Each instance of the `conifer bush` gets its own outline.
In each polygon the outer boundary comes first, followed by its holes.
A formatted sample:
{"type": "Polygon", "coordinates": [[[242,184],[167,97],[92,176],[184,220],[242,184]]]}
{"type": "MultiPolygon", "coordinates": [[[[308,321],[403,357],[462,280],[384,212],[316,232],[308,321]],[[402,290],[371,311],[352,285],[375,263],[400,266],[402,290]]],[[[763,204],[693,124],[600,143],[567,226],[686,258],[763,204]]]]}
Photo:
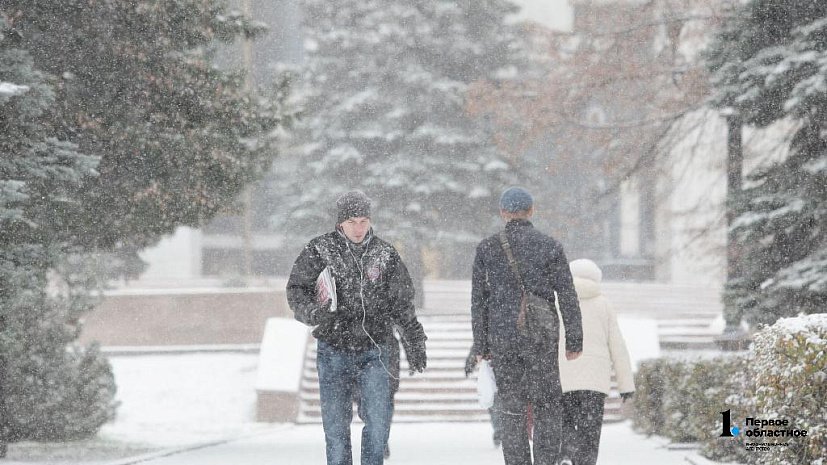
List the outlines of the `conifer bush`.
{"type": "Polygon", "coordinates": [[[734,392],[738,392],[745,381],[743,371],[746,365],[746,358],[738,356],[705,360],[687,361],[665,358],[644,362],[636,375],[636,396],[633,426],[637,431],[665,436],[676,442],[694,442],[704,440],[717,424],[717,431],[720,431],[721,407],[726,406],[727,398],[734,392]]]}
{"type": "Polygon", "coordinates": [[[784,319],[757,332],[749,352],[708,360],[686,361],[665,358],[643,362],[636,375],[637,390],[633,426],[639,432],[662,435],[676,442],[700,442],[700,454],[714,460],[756,464],[771,463],[781,465],[823,465],[827,452],[827,356],[827,314],[822,313],[784,319]],[[805,430],[807,435],[785,436],[754,436],[746,430],[805,430]],[[732,424],[740,430],[732,437],[722,437],[722,411],[730,410],[732,424]],[[763,420],[787,420],[787,427],[746,425],[747,418],[763,420]],[[747,443],[784,443],[784,447],[771,447],[767,450],[747,450],[747,443]]]}
{"type": "Polygon", "coordinates": [[[801,317],[782,319],[772,326],[765,328],[756,335],[753,350],[754,360],[751,366],[755,381],[754,401],[756,410],[760,413],[760,418],[789,419],[791,429],[807,430],[807,435],[803,437],[771,439],[788,443],[789,447],[774,447],[764,457],[766,463],[775,463],[781,465],[822,465],[827,457],[827,388],[827,314],[821,313],[801,317]]]}
{"type": "Polygon", "coordinates": [[[104,1],[7,0],[0,3],[0,457],[4,442],[22,440],[64,440],[90,437],[115,414],[115,385],[109,364],[95,346],[82,347],[78,342],[84,314],[94,307],[92,296],[110,276],[82,269],[82,260],[114,253],[119,259],[106,260],[107,271],[120,266],[119,276],[140,269],[137,253],[183,225],[197,227],[233,205],[242,189],[263,174],[276,156],[276,132],[292,119],[286,109],[287,81],[275,78],[271,88],[260,92],[249,90],[242,73],[218,68],[214,62],[216,49],[242,37],[253,37],[263,26],[230,9],[224,0],[150,0],[138,2],[104,1]]]}
{"type": "Polygon", "coordinates": [[[664,374],[671,361],[667,359],[654,359],[641,362],[635,377],[636,392],[632,420],[633,428],[638,431],[650,435],[663,433],[663,413],[664,374]]]}

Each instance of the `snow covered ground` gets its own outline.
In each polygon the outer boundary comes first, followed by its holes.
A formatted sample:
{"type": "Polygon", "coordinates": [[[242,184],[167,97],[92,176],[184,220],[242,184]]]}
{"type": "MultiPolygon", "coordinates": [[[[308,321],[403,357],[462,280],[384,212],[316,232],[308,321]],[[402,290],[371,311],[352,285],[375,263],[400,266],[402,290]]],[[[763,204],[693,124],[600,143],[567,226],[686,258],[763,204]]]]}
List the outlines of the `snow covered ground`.
{"type": "Polygon", "coordinates": [[[157,447],[184,446],[246,435],[270,426],[254,422],[256,396],[254,386],[256,380],[258,359],[258,353],[195,353],[193,354],[118,356],[110,358],[118,387],[117,400],[121,402],[115,422],[104,426],[100,433],[101,437],[121,441],[137,442],[157,447]]]}
{"type": "MultiPolygon", "coordinates": [[[[420,424],[394,424],[390,442],[391,458],[387,461],[388,465],[503,465],[502,452],[491,444],[490,427],[487,423],[450,423],[420,424]]],[[[317,465],[325,463],[324,441],[320,425],[289,425],[271,432],[213,447],[209,447],[151,460],[150,465],[225,465],[229,464],[248,465],[317,465]]],[[[644,438],[632,433],[627,423],[609,424],[604,429],[602,448],[598,465],[686,465],[686,452],[666,450],[659,441],[644,438]]],[[[353,431],[354,463],[358,465],[359,437],[358,428],[353,431]]]]}
{"type": "MultiPolygon", "coordinates": [[[[254,422],[256,372],[258,357],[256,353],[197,353],[193,354],[115,356],[111,358],[118,385],[118,399],[121,403],[117,420],[103,428],[97,441],[134,445],[133,450],[154,451],[137,459],[85,460],[81,454],[72,459],[48,460],[20,457],[4,462],[10,465],[69,465],[122,465],[138,463],[153,465],[274,465],[316,465],[324,463],[324,441],[321,425],[266,424],[254,422]]],[[[409,423],[393,425],[390,442],[392,454],[389,464],[400,465],[416,464],[453,465],[463,464],[490,465],[502,463],[501,451],[492,445],[489,423],[409,423]]],[[[668,450],[662,440],[645,438],[632,432],[628,422],[605,425],[599,464],[606,465],[686,464],[687,451],[668,450]]],[[[353,428],[354,456],[358,464],[360,424],[353,428]]]]}

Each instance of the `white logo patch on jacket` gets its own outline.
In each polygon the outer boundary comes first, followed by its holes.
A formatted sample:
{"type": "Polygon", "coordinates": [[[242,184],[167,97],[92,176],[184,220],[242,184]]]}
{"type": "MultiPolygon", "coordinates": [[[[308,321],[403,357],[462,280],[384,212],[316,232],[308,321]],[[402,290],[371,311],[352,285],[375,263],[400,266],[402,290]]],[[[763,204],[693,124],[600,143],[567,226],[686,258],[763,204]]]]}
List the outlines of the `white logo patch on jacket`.
{"type": "Polygon", "coordinates": [[[378,281],[381,277],[381,269],[379,264],[373,264],[367,271],[367,275],[368,279],[372,282],[374,282],[378,281]]]}

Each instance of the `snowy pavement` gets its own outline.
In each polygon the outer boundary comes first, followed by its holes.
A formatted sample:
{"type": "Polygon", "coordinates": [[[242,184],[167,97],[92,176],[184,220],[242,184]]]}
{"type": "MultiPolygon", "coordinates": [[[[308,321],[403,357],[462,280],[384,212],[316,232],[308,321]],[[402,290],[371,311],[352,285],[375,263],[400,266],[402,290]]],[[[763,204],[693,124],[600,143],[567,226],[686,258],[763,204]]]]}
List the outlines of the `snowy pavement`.
{"type": "MultiPolygon", "coordinates": [[[[157,458],[146,457],[139,461],[119,461],[110,465],[144,464],[153,465],[269,465],[277,464],[292,465],[317,465],[325,463],[325,455],[323,433],[320,425],[277,425],[270,431],[222,444],[184,451],[157,458]]],[[[490,425],[483,423],[409,423],[394,425],[390,442],[391,458],[386,462],[390,465],[472,465],[501,465],[503,461],[501,451],[492,446],[490,425]]],[[[598,465],[653,465],[686,464],[687,451],[675,451],[666,449],[661,441],[646,438],[632,432],[628,422],[605,424],[598,465]]],[[[353,429],[354,464],[358,464],[359,426],[353,429]]]]}
{"type": "MultiPolygon", "coordinates": [[[[117,400],[121,403],[116,420],[103,428],[90,446],[111,448],[127,445],[122,454],[110,457],[132,457],[106,460],[92,453],[72,452],[73,457],[42,459],[19,449],[17,455],[1,462],[10,465],[249,465],[320,465],[325,463],[324,439],[321,425],[268,424],[254,422],[257,354],[197,354],[121,356],[111,358],[118,387],[117,400]],[[140,456],[132,456],[140,449],[154,452],[140,456]]],[[[395,423],[391,432],[389,465],[427,464],[474,465],[503,464],[501,452],[492,445],[490,425],[486,422],[472,423],[395,423]]],[[[599,465],[652,465],[687,464],[686,458],[691,452],[666,449],[664,439],[648,438],[634,433],[628,422],[605,424],[602,438],[599,465]]],[[[353,426],[354,463],[358,464],[360,423],[353,426]]],[[[48,455],[39,450],[40,458],[48,455]]]]}
{"type": "MultiPolygon", "coordinates": [[[[160,453],[93,465],[264,465],[319,465],[325,463],[324,437],[321,425],[267,424],[253,422],[255,395],[253,387],[258,357],[254,354],[183,354],[113,357],[112,361],[118,385],[119,415],[115,422],[104,427],[100,436],[115,440],[148,444],[164,450],[160,453]]],[[[492,445],[490,424],[483,423],[395,423],[392,428],[390,442],[391,452],[390,465],[457,465],[461,464],[490,465],[503,463],[501,451],[492,445]]],[[[666,450],[664,440],[644,437],[633,432],[628,422],[605,424],[602,439],[599,465],[653,465],[686,464],[687,451],[666,450]]],[[[359,464],[360,424],[354,424],[352,429],[355,464],[359,464]]]]}

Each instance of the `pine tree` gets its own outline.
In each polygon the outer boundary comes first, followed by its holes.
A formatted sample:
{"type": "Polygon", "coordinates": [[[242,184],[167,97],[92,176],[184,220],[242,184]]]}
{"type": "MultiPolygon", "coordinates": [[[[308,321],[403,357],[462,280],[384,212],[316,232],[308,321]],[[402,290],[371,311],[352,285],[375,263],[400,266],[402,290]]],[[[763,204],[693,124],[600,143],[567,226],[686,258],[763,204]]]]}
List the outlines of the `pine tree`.
{"type": "Polygon", "coordinates": [[[221,42],[256,33],[261,27],[225,8],[222,0],[155,0],[124,2],[10,0],[0,3],[4,39],[0,46],[0,124],[0,223],[0,353],[3,357],[0,376],[0,424],[5,439],[66,439],[90,436],[113,415],[114,384],[110,368],[94,347],[78,347],[81,315],[93,307],[90,290],[101,283],[82,266],[93,254],[115,252],[128,257],[181,225],[199,226],[217,212],[231,204],[245,184],[258,177],[273,157],[273,134],[286,120],[282,102],[286,88],[281,81],[270,93],[254,94],[247,89],[242,73],[223,71],[214,65],[213,54],[221,42]]]}
{"type": "Polygon", "coordinates": [[[228,9],[224,0],[152,0],[121,2],[10,0],[3,3],[7,16],[12,17],[23,38],[21,46],[30,52],[37,67],[54,77],[56,98],[53,122],[55,137],[75,143],[83,153],[100,155],[99,176],[84,181],[81,191],[82,213],[72,217],[72,230],[86,232],[77,239],[91,247],[139,250],[181,225],[198,226],[235,201],[243,186],[262,175],[274,156],[273,131],[285,121],[281,97],[286,88],[281,84],[258,95],[247,91],[243,73],[219,69],[213,60],[217,49],[238,37],[255,36],[263,27],[228,9]]]}
{"type": "Polygon", "coordinates": [[[396,1],[310,0],[306,2],[306,67],[302,74],[305,92],[303,118],[297,125],[297,153],[294,166],[286,166],[277,191],[287,193],[281,198],[284,215],[303,235],[331,228],[335,219],[330,209],[337,195],[349,189],[361,189],[375,200],[374,222],[384,235],[408,241],[414,251],[421,243],[435,246],[446,252],[452,244],[474,242],[494,225],[496,197],[510,183],[509,166],[495,147],[485,126],[467,115],[465,98],[471,83],[482,80],[501,81],[505,72],[515,72],[516,56],[514,30],[503,21],[516,7],[502,0],[468,1],[396,1]]]}
{"type": "Polygon", "coordinates": [[[708,53],[710,69],[714,72],[715,104],[722,108],[733,108],[747,123],[763,128],[783,119],[795,121],[798,128],[791,140],[787,159],[761,168],[750,175],[748,187],[730,199],[730,206],[738,215],[732,227],[737,236],[739,276],[727,283],[725,300],[729,314],[741,315],[750,323],[771,323],[783,316],[822,312],[827,301],[827,132],[827,3],[807,0],[753,0],[737,9],[732,20],[727,23],[708,53]]]}
{"type": "Polygon", "coordinates": [[[21,439],[64,439],[86,436],[93,433],[114,414],[114,383],[108,362],[92,347],[81,347],[73,342],[77,337],[77,323],[81,314],[89,309],[90,301],[73,293],[73,285],[68,293],[47,294],[47,274],[71,240],[55,211],[76,212],[79,207],[75,199],[78,185],[83,179],[95,176],[98,158],[80,154],[76,146],[53,139],[46,117],[55,100],[53,91],[44,74],[36,70],[30,55],[19,47],[19,35],[0,18],[0,151],[3,155],[0,159],[0,442],[21,439]]]}

